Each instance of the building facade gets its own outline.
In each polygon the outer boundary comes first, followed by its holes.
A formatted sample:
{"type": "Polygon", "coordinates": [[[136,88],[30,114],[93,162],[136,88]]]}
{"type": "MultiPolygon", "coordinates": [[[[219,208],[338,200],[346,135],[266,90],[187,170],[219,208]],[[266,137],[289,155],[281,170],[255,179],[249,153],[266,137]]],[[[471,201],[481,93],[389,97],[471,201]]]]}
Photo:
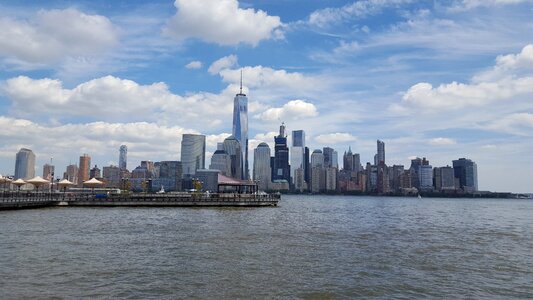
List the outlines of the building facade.
{"type": "Polygon", "coordinates": [[[302,130],[292,131],[292,146],[290,150],[290,157],[291,177],[293,184],[295,181],[296,175],[295,173],[298,168],[305,170],[305,132],[302,130]]]}
{"type": "Polygon", "coordinates": [[[118,167],[123,170],[126,170],[127,168],[127,153],[128,149],[126,145],[121,145],[119,149],[119,165],[118,167]]]}
{"type": "Polygon", "coordinates": [[[242,73],[241,75],[241,81],[240,92],[236,95],[234,99],[233,120],[232,133],[235,138],[239,141],[241,154],[240,155],[242,162],[240,163],[241,169],[239,173],[242,175],[239,179],[249,179],[248,150],[248,101],[247,96],[243,93],[242,88],[242,73]]]}
{"type": "Polygon", "coordinates": [[[84,154],[79,158],[79,162],[78,185],[82,185],[84,181],[86,181],[90,179],[90,172],[91,158],[88,154],[84,154]]]}
{"type": "Polygon", "coordinates": [[[287,144],[287,138],[285,134],[285,126],[283,123],[280,127],[279,135],[274,138],[275,141],[274,158],[272,173],[272,181],[279,181],[281,180],[290,183],[291,178],[289,160],[289,150],[287,144]]]}
{"type": "Polygon", "coordinates": [[[461,158],[457,160],[453,160],[453,164],[454,174],[455,178],[457,178],[459,182],[459,187],[466,192],[473,192],[478,191],[477,167],[476,163],[469,159],[461,158]]]}
{"type": "Polygon", "coordinates": [[[206,143],[206,139],[205,135],[193,134],[183,134],[182,138],[181,147],[181,161],[183,170],[183,177],[191,176],[195,174],[196,170],[201,169],[205,169],[205,159],[206,143]]]}
{"type": "Polygon", "coordinates": [[[35,155],[32,150],[26,148],[22,148],[16,153],[15,172],[14,179],[22,179],[26,180],[35,177],[35,155]]]}
{"type": "Polygon", "coordinates": [[[266,190],[270,189],[271,181],[271,166],[270,168],[271,153],[268,144],[264,143],[260,143],[254,150],[254,158],[253,179],[257,182],[259,190],[266,190]]]}

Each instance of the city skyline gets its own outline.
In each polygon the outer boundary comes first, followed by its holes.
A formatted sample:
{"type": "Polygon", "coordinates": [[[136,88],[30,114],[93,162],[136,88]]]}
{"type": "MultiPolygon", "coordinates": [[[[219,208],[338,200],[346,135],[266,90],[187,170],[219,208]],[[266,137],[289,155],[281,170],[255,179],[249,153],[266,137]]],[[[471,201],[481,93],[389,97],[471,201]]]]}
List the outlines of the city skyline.
{"type": "MultiPolygon", "coordinates": [[[[0,34],[0,139],[0,175],[13,175],[15,154],[22,148],[32,149],[36,155],[36,175],[54,157],[56,177],[84,153],[91,155],[92,166],[118,165],[117,148],[128,145],[128,163],[131,170],[143,160],[164,161],[181,160],[181,137],[183,133],[206,134],[206,166],[218,143],[232,134],[233,99],[239,90],[241,69],[244,80],[242,93],[248,96],[249,154],[262,142],[267,142],[272,152],[278,125],[284,121],[288,132],[304,129],[310,151],[332,146],[340,154],[349,149],[360,155],[361,163],[374,162],[376,138],[387,143],[386,161],[409,166],[412,157],[428,157],[434,166],[445,166],[460,157],[470,158],[478,164],[479,190],[530,192],[528,175],[533,171],[533,107],[530,100],[533,95],[533,26],[531,1],[435,1],[420,3],[409,1],[262,1],[205,1],[200,12],[187,1],[128,2],[120,4],[101,1],[49,1],[42,3],[3,2],[0,6],[0,23],[10,29],[0,34]],[[226,18],[218,21],[211,17],[216,11],[226,18]],[[232,23],[242,15],[245,23],[232,23]],[[28,40],[36,47],[27,47],[28,40]]],[[[286,145],[293,146],[290,133],[286,145]]]]}

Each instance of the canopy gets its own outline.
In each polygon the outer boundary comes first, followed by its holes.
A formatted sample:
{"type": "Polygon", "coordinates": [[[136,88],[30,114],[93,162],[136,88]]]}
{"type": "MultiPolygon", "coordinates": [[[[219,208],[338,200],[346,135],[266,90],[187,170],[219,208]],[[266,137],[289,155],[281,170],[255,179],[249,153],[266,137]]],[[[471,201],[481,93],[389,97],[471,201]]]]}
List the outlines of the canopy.
{"type": "Polygon", "coordinates": [[[69,181],[70,180],[64,179],[58,182],[58,186],[62,187],[66,187],[69,186],[74,185],[74,183],[69,181]]]}
{"type": "Polygon", "coordinates": [[[104,184],[103,182],[98,180],[95,178],[91,178],[91,179],[84,182],[83,183],[84,186],[93,188],[96,187],[102,186],[104,184]]]}
{"type": "Polygon", "coordinates": [[[0,176],[0,183],[6,183],[11,182],[11,179],[8,178],[1,175],[0,176]]]}
{"type": "Polygon", "coordinates": [[[20,178],[16,180],[11,183],[19,187],[26,184],[26,182],[22,179],[20,178]]]}
{"type": "Polygon", "coordinates": [[[51,182],[39,176],[37,176],[33,178],[26,181],[26,182],[31,184],[35,186],[36,187],[38,187],[42,185],[48,184],[51,182]]]}

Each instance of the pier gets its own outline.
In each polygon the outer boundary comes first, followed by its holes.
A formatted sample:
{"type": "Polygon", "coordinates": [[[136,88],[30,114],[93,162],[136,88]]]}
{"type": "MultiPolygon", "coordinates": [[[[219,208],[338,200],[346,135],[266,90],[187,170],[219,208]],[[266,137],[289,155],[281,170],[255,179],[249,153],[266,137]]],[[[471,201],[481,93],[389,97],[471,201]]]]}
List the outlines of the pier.
{"type": "Polygon", "coordinates": [[[277,206],[280,199],[280,194],[249,194],[227,193],[214,193],[210,194],[202,193],[184,193],[150,194],[146,193],[116,194],[109,195],[105,194],[73,193],[27,193],[7,192],[0,194],[0,210],[37,208],[50,207],[252,207],[277,206]]]}

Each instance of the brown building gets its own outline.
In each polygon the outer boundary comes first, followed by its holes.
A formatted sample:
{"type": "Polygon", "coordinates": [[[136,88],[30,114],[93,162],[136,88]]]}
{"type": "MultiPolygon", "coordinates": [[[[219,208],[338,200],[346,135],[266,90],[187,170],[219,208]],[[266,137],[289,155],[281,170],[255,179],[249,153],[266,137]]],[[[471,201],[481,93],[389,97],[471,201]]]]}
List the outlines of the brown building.
{"type": "Polygon", "coordinates": [[[78,182],[81,186],[85,180],[86,181],[90,179],[89,177],[91,158],[88,154],[82,154],[84,155],[80,156],[79,163],[79,167],[78,182]]]}

